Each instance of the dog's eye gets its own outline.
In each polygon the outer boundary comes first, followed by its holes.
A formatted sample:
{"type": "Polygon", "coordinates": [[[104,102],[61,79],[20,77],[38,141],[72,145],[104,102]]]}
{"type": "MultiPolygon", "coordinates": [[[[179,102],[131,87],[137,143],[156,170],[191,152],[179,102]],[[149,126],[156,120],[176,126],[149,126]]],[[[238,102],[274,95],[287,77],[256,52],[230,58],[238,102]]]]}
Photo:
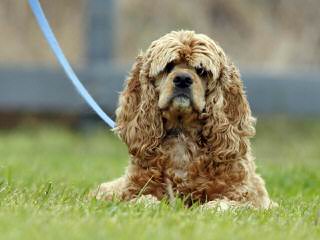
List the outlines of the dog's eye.
{"type": "Polygon", "coordinates": [[[174,67],[174,63],[173,62],[169,62],[166,66],[164,70],[168,75],[171,71],[172,71],[174,67]]]}
{"type": "Polygon", "coordinates": [[[204,78],[209,76],[210,74],[211,73],[204,68],[202,67],[196,67],[196,72],[199,76],[204,78]]]}

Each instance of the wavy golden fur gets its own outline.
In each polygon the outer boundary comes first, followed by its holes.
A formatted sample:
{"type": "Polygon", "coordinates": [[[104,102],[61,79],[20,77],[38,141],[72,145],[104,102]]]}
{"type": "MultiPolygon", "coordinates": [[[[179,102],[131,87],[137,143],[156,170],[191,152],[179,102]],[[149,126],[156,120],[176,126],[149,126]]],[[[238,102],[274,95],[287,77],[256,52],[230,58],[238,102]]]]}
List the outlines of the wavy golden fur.
{"type": "Polygon", "coordinates": [[[220,46],[208,37],[202,34],[197,34],[192,31],[173,31],[152,43],[148,50],[137,57],[119,100],[119,106],[116,112],[117,117],[116,121],[117,125],[115,131],[128,147],[130,158],[129,165],[124,176],[111,182],[105,183],[100,186],[97,193],[97,199],[110,199],[115,196],[124,200],[130,200],[142,195],[151,195],[160,200],[164,198],[182,197],[187,205],[197,202],[202,204],[224,200],[241,205],[248,204],[257,208],[269,208],[272,203],[265,188],[264,182],[260,176],[256,174],[254,160],[251,151],[249,139],[255,134],[255,120],[252,116],[240,77],[238,69],[233,65],[220,46]]]}

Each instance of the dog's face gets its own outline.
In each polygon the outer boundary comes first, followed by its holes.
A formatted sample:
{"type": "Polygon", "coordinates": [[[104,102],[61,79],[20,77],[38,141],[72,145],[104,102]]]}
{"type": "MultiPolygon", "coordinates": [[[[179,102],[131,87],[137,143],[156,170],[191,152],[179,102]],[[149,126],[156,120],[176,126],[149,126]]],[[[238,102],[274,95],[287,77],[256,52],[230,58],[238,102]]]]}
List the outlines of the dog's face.
{"type": "Polygon", "coordinates": [[[197,68],[190,66],[186,63],[175,63],[174,61],[167,64],[164,70],[156,80],[155,85],[159,94],[158,107],[162,110],[171,109],[171,111],[177,111],[183,113],[192,108],[192,110],[199,112],[203,111],[205,104],[205,92],[207,84],[211,77],[211,72],[201,66],[197,68]]]}
{"type": "Polygon", "coordinates": [[[216,160],[223,161],[233,159],[246,151],[246,143],[242,142],[242,137],[254,136],[254,123],[238,71],[219,46],[211,39],[205,35],[195,33],[191,31],[177,31],[165,35],[152,43],[145,53],[142,53],[138,56],[126,83],[125,90],[121,93],[117,115],[117,132],[124,142],[129,146],[129,153],[142,159],[148,159],[153,157],[156,151],[167,135],[169,129],[175,129],[184,130],[198,144],[202,144],[202,150],[216,160]]]}
{"type": "Polygon", "coordinates": [[[218,50],[214,42],[204,35],[198,34],[190,34],[178,35],[173,33],[168,35],[153,43],[151,49],[152,61],[150,65],[150,74],[154,80],[154,85],[158,94],[158,107],[166,119],[172,121],[179,121],[192,113],[202,113],[206,104],[206,92],[209,84],[216,80],[220,65],[218,50]]]}

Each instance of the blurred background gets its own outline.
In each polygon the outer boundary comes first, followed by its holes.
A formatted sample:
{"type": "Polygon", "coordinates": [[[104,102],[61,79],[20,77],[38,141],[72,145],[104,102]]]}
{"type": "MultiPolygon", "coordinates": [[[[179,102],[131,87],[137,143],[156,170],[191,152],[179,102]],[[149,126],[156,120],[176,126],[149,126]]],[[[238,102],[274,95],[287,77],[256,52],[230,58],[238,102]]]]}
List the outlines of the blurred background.
{"type": "Polygon", "coordinates": [[[123,82],[140,49],[145,50],[152,41],[173,30],[188,29],[206,34],[217,41],[240,69],[253,114],[257,117],[257,133],[251,142],[259,173],[263,178],[272,199],[280,204],[280,208],[270,212],[260,211],[245,211],[220,214],[184,210],[177,207],[144,210],[140,207],[123,206],[116,203],[88,201],[88,194],[101,183],[121,176],[128,163],[127,148],[92,111],[77,93],[59,65],[40,31],[26,0],[0,0],[0,232],[3,239],[100,239],[104,236],[111,239],[152,239],[156,236],[168,239],[195,239],[203,232],[209,233],[201,237],[210,240],[210,232],[214,237],[252,239],[264,237],[268,239],[319,239],[320,207],[320,147],[320,0],[163,0],[159,1],[143,0],[40,0],[60,44],[82,82],[97,101],[113,119],[119,92],[122,88],[123,82]]]}
{"type": "MultiPolygon", "coordinates": [[[[119,92],[130,67],[140,49],[145,50],[152,41],[172,30],[188,29],[207,34],[221,45],[241,71],[251,106],[256,116],[268,116],[277,115],[301,118],[320,115],[320,76],[319,72],[320,60],[320,30],[319,26],[320,2],[316,0],[260,0],[256,1],[218,0],[182,0],[173,1],[113,0],[41,0],[43,7],[63,50],[83,82],[95,98],[113,118],[119,92]]],[[[5,128],[15,127],[24,122],[51,121],[73,126],[84,123],[97,118],[78,95],[67,79],[44,39],[26,1],[1,0],[0,5],[0,29],[1,33],[0,64],[0,127],[5,128]]]]}

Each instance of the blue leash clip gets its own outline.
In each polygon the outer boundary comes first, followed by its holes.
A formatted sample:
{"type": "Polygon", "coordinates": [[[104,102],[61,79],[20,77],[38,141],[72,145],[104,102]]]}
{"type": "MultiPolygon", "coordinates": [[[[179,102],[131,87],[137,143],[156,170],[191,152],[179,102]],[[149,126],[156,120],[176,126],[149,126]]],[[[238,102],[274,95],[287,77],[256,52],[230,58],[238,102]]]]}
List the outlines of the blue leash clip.
{"type": "Polygon", "coordinates": [[[83,85],[79,80],[68,61],[65,56],[47,20],[40,4],[38,0],[28,0],[29,4],[31,8],[39,26],[56,57],[63,68],[66,74],[78,92],[84,99],[88,104],[105,123],[112,128],[115,128],[115,123],[101,108],[92,97],[83,85]]]}

